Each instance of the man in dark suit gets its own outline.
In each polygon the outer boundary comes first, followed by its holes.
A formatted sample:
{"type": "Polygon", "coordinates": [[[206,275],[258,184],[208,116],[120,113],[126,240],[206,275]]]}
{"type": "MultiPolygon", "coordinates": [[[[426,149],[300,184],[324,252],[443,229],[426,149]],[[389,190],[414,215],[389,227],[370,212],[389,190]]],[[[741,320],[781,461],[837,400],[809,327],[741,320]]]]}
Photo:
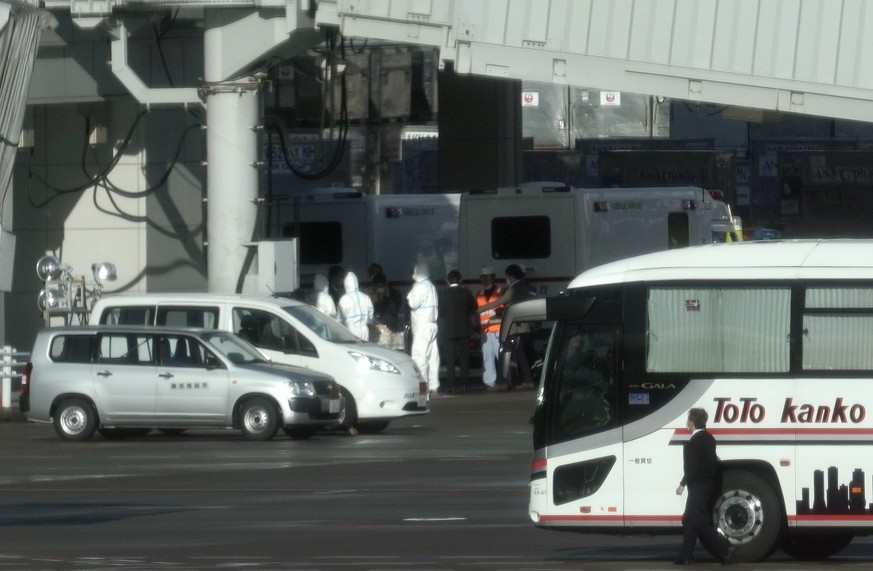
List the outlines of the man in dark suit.
{"type": "Polygon", "coordinates": [[[439,330],[443,334],[444,346],[444,361],[446,368],[446,390],[450,392],[464,392],[469,375],[470,349],[469,345],[474,331],[474,323],[478,322],[477,303],[471,291],[461,286],[461,274],[456,270],[451,270],[447,276],[449,287],[442,292],[439,299],[439,316],[441,323],[439,330]],[[457,362],[460,369],[460,385],[456,386],[455,366],[457,362]]]}
{"type": "Polygon", "coordinates": [[[683,542],[675,564],[686,565],[691,563],[693,550],[697,539],[709,550],[718,554],[721,558],[723,564],[731,564],[736,549],[726,538],[718,533],[713,524],[711,505],[718,473],[718,462],[715,439],[706,429],[708,415],[704,408],[691,408],[688,413],[687,428],[693,433],[683,449],[683,476],[675,494],[681,495],[687,485],[688,493],[685,511],[682,518],[683,528],[683,542]]]}

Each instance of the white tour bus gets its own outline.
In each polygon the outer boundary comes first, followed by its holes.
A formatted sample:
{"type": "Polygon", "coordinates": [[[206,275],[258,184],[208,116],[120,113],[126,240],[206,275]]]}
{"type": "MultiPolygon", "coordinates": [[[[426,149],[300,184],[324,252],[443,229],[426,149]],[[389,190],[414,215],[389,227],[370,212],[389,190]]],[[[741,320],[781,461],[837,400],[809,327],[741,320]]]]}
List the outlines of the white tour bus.
{"type": "Polygon", "coordinates": [[[684,426],[689,408],[704,407],[709,414],[708,430],[716,437],[722,467],[720,488],[712,510],[715,523],[737,547],[736,561],[762,560],[779,547],[798,559],[819,559],[838,553],[857,535],[873,533],[873,494],[866,489],[873,476],[873,240],[806,240],[717,244],[648,254],[603,265],[581,273],[561,296],[525,301],[506,310],[501,337],[507,340],[515,321],[554,320],[536,404],[529,514],[537,527],[587,532],[644,533],[679,532],[686,498],[674,493],[682,474],[682,445],[691,436],[684,426]]]}

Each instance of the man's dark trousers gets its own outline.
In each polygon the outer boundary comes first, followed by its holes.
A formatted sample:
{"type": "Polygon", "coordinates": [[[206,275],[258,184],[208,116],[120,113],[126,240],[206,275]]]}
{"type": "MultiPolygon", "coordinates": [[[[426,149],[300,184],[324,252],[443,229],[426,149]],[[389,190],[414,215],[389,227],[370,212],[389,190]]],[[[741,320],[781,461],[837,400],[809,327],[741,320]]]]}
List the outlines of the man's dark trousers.
{"type": "Polygon", "coordinates": [[[678,559],[687,560],[691,559],[696,539],[699,538],[704,547],[709,551],[717,553],[723,560],[731,543],[717,532],[712,522],[711,502],[714,484],[711,480],[702,482],[687,485],[688,494],[685,511],[682,518],[683,528],[683,540],[678,559]]]}
{"type": "Polygon", "coordinates": [[[445,340],[444,354],[446,370],[447,389],[456,392],[464,392],[469,376],[470,350],[469,345],[471,337],[467,337],[451,338],[445,340]],[[456,362],[460,370],[460,383],[456,385],[455,366],[456,362]]]}

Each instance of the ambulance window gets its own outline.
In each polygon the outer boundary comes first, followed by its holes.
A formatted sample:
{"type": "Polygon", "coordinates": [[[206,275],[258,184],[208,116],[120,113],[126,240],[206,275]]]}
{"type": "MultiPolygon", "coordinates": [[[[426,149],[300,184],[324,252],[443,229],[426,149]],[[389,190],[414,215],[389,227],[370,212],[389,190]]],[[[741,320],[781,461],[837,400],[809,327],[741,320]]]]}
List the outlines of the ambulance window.
{"type": "Polygon", "coordinates": [[[496,217],[491,220],[491,250],[493,259],[521,259],[548,258],[551,254],[551,243],[550,220],[547,216],[517,216],[513,217],[496,217]]]}
{"type": "MultiPolygon", "coordinates": [[[[332,222],[303,222],[298,225],[299,229],[298,233],[300,258],[300,264],[338,264],[342,262],[343,256],[343,250],[342,245],[343,241],[342,226],[340,222],[334,221],[332,222]]],[[[289,224],[284,227],[283,235],[287,237],[293,234],[293,225],[289,224]]]]}
{"type": "Polygon", "coordinates": [[[668,247],[672,249],[689,245],[689,218],[687,213],[683,212],[674,212],[668,214],[668,247]]]}

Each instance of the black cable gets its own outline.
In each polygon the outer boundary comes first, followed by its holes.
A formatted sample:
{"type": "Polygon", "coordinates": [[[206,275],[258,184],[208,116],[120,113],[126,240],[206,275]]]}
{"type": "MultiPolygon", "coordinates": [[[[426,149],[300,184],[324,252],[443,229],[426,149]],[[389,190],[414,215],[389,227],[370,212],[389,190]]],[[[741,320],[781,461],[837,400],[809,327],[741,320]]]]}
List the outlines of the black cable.
{"type": "MultiPolygon", "coordinates": [[[[170,238],[181,239],[179,233],[165,228],[161,226],[146,216],[137,216],[124,212],[115,200],[110,190],[96,184],[92,196],[92,202],[97,210],[107,215],[122,219],[129,222],[144,223],[156,231],[170,238]],[[97,191],[102,188],[106,192],[107,197],[115,209],[114,212],[103,207],[101,207],[97,201],[97,191]]],[[[194,233],[202,231],[202,224],[198,227],[196,227],[191,230],[194,233]]]]}
{"type": "Polygon", "coordinates": [[[88,181],[75,187],[61,188],[54,186],[36,172],[31,163],[19,148],[19,154],[27,168],[31,179],[36,179],[55,195],[41,202],[34,202],[32,195],[32,184],[28,188],[28,199],[33,208],[42,208],[61,195],[80,192],[93,188],[101,187],[127,198],[141,198],[149,196],[165,185],[177,164],[187,138],[193,130],[199,128],[200,124],[189,125],[183,133],[178,142],[169,166],[154,184],[142,191],[130,191],[122,189],[110,181],[108,177],[117,165],[131,141],[136,128],[148,110],[144,110],[135,119],[118,149],[110,162],[95,175],[88,172],[86,157],[87,151],[90,147],[87,140],[90,129],[90,118],[86,118],[85,138],[81,160],[81,167],[88,181]]]}
{"type": "Polygon", "coordinates": [[[162,46],[162,39],[165,33],[171,29],[178,16],[180,8],[177,7],[171,18],[169,23],[163,31],[159,33],[157,22],[153,26],[153,31],[156,45],[161,62],[170,87],[174,87],[174,83],[172,79],[162,46]]]}
{"type": "MultiPolygon", "coordinates": [[[[283,158],[288,168],[299,178],[312,181],[321,179],[332,173],[340,164],[344,155],[348,134],[349,121],[348,120],[347,87],[345,75],[342,75],[340,89],[340,116],[338,124],[339,128],[333,155],[329,163],[318,172],[307,172],[300,169],[292,160],[290,156],[288,141],[289,139],[287,131],[283,123],[276,116],[264,116],[264,128],[276,132],[281,136],[283,158]]],[[[340,42],[343,57],[344,55],[344,42],[340,42]]]]}
{"type": "Polygon", "coordinates": [[[178,142],[172,158],[168,167],[158,179],[156,183],[145,189],[140,191],[130,191],[122,189],[110,181],[106,176],[102,177],[98,183],[106,187],[116,193],[127,198],[140,198],[149,196],[161,188],[169,178],[178,162],[185,142],[189,134],[194,130],[199,128],[199,125],[189,125],[184,131],[178,142]]]}

